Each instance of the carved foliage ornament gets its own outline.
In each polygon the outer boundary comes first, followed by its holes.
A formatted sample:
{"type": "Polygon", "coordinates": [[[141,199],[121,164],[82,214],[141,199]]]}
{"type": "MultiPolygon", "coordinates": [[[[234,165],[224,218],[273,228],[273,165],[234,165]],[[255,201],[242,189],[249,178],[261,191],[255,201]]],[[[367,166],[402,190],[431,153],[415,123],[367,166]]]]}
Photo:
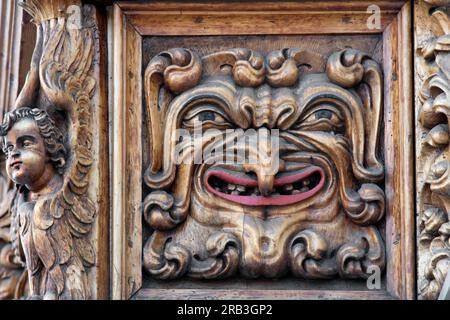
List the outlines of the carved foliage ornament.
{"type": "MultiPolygon", "coordinates": [[[[202,279],[224,278],[239,274],[245,278],[280,277],[289,273],[301,278],[364,278],[368,276],[368,268],[374,266],[383,271],[385,264],[384,242],[376,225],[385,214],[385,196],[378,184],[384,181],[384,168],[378,157],[383,85],[381,68],[371,57],[353,49],[347,49],[333,54],[327,59],[305,49],[285,49],[264,55],[248,49],[232,49],[201,57],[189,49],[175,48],[155,56],[146,68],[144,85],[146,102],[147,134],[150,140],[150,161],[143,178],[148,191],[143,203],[143,216],[152,232],[143,249],[144,268],[153,278],[172,279],[184,276],[202,279]],[[253,130],[271,141],[274,128],[279,132],[279,158],[274,162],[272,149],[246,143],[245,152],[258,158],[257,163],[231,164],[215,161],[215,152],[208,153],[200,164],[193,161],[175,162],[172,156],[178,144],[177,129],[194,131],[195,123],[200,124],[202,133],[211,132],[207,139],[201,140],[201,150],[221,148],[230,140],[238,139],[241,131],[235,130],[235,135],[224,135],[231,129],[253,130]]],[[[231,154],[239,150],[232,146],[231,154]]]]}
{"type": "Polygon", "coordinates": [[[431,71],[424,80],[419,96],[421,104],[419,119],[421,125],[426,134],[422,140],[421,160],[425,165],[421,168],[425,181],[422,192],[423,211],[419,212],[419,297],[423,299],[437,299],[440,293],[450,266],[450,164],[449,160],[450,88],[450,34],[449,1],[425,1],[434,6],[430,11],[432,16],[441,28],[442,34],[423,46],[420,52],[431,71]]]}
{"type": "Polygon", "coordinates": [[[78,28],[68,24],[68,6],[79,5],[79,1],[42,1],[28,0],[21,4],[33,16],[37,29],[37,40],[27,80],[13,110],[6,114],[0,133],[3,137],[3,149],[7,157],[6,168],[9,176],[18,187],[11,210],[13,246],[16,256],[24,258],[28,274],[30,297],[49,299],[86,299],[91,297],[88,270],[96,263],[94,247],[90,239],[90,233],[97,209],[88,194],[90,168],[93,162],[91,101],[97,83],[91,75],[94,56],[94,28],[86,24],[92,20],[90,7],[78,7],[83,14],[80,18],[83,24],[78,28]]]}
{"type": "MultiPolygon", "coordinates": [[[[14,254],[13,242],[13,238],[11,234],[11,214],[10,210],[15,194],[12,184],[5,179],[4,175],[0,175],[0,238],[0,300],[17,299],[26,295],[27,273],[24,269],[24,263],[20,258],[14,254]]],[[[4,161],[1,161],[2,165],[4,165],[4,161]]]]}

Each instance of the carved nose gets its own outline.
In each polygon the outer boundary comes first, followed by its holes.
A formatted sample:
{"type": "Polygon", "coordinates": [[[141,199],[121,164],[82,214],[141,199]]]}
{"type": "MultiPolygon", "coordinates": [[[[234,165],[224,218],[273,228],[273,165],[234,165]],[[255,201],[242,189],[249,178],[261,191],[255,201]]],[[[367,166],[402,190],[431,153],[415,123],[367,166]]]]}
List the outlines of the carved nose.
{"type": "Polygon", "coordinates": [[[20,152],[18,148],[14,147],[10,152],[10,157],[15,158],[20,156],[20,152]]]}
{"type": "Polygon", "coordinates": [[[246,172],[252,172],[256,174],[257,178],[259,192],[260,192],[262,196],[268,196],[272,193],[274,184],[275,176],[279,169],[274,166],[261,166],[257,164],[253,165],[249,164],[244,164],[244,168],[246,172]]]}
{"type": "Polygon", "coordinates": [[[283,170],[284,165],[284,161],[280,159],[274,159],[271,157],[264,159],[267,163],[259,163],[255,165],[251,165],[247,166],[246,171],[251,171],[255,173],[257,177],[258,188],[262,196],[269,196],[274,190],[274,183],[275,177],[277,173],[283,170]]]}
{"type": "Polygon", "coordinates": [[[258,129],[258,142],[256,146],[251,146],[252,151],[257,152],[257,159],[256,163],[244,164],[244,170],[247,172],[253,172],[257,175],[258,188],[262,196],[268,196],[274,191],[274,183],[275,177],[279,171],[282,171],[284,166],[284,161],[279,158],[278,143],[274,143],[274,141],[269,133],[269,130],[265,128],[258,129]]]}
{"type": "Polygon", "coordinates": [[[273,192],[274,175],[269,174],[257,173],[258,181],[258,188],[262,196],[268,196],[273,192]]]}

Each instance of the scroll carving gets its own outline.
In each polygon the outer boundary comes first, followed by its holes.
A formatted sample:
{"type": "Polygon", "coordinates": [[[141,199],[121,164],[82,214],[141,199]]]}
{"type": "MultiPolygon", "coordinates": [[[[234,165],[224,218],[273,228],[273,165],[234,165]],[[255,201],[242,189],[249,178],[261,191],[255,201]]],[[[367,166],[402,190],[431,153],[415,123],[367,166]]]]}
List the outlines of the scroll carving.
{"type": "Polygon", "coordinates": [[[383,78],[379,65],[369,56],[353,49],[336,52],[327,58],[304,49],[283,49],[266,55],[249,49],[231,49],[201,57],[189,49],[175,48],[154,57],[146,68],[144,88],[146,100],[147,134],[150,140],[150,158],[143,180],[147,189],[143,203],[143,217],[152,232],[143,249],[143,267],[150,276],[160,279],[173,279],[185,276],[200,279],[216,279],[234,276],[278,278],[288,274],[304,278],[367,278],[369,266],[385,268],[385,246],[377,226],[385,215],[384,168],[378,157],[381,125],[383,78]],[[234,158],[243,147],[230,143],[243,137],[243,131],[251,130],[267,142],[278,140],[278,154],[272,144],[245,144],[244,153],[257,159],[256,163],[223,163],[212,150],[223,150],[234,158]],[[177,135],[180,129],[193,134],[198,130],[203,135],[199,149],[177,135]],[[200,163],[189,157],[200,153],[204,156],[200,163]],[[175,162],[180,145],[187,151],[175,162]]]}
{"type": "Polygon", "coordinates": [[[450,194],[449,131],[450,109],[450,34],[449,1],[425,1],[431,5],[430,13],[441,33],[427,43],[423,43],[419,53],[422,57],[424,69],[428,70],[423,82],[419,95],[421,106],[419,110],[419,119],[422,136],[420,142],[420,152],[418,162],[419,180],[424,182],[420,185],[419,214],[418,222],[419,232],[419,299],[437,299],[439,295],[450,267],[450,194]]]}
{"type": "Polygon", "coordinates": [[[26,83],[17,100],[13,110],[5,115],[3,124],[0,128],[8,175],[17,187],[10,209],[12,221],[17,224],[12,233],[17,240],[14,255],[24,261],[28,272],[28,284],[30,297],[34,299],[87,299],[92,297],[88,275],[89,269],[96,265],[96,254],[91,238],[91,231],[96,215],[96,204],[92,201],[88,191],[93,160],[92,100],[96,87],[96,80],[92,77],[95,51],[95,25],[91,6],[81,7],[80,1],[72,0],[46,1],[26,0],[21,4],[33,17],[37,30],[37,41],[26,83]],[[72,10],[79,10],[80,15],[73,17],[72,10]]]}

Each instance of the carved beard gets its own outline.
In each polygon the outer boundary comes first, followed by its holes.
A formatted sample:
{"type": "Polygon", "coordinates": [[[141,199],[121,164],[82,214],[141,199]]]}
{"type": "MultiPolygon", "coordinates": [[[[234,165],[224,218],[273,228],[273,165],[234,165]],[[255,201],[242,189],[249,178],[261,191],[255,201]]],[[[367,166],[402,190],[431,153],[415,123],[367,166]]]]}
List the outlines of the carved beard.
{"type": "MultiPolygon", "coordinates": [[[[237,87],[229,77],[213,77],[176,97],[168,106],[163,143],[170,150],[164,156],[164,169],[157,174],[148,176],[146,183],[152,187],[170,187],[170,194],[165,191],[154,191],[144,200],[144,218],[155,230],[144,248],[144,267],[155,278],[169,279],[187,275],[194,278],[212,279],[227,277],[239,273],[245,277],[281,277],[290,271],[297,277],[328,278],[336,276],[355,278],[367,276],[367,269],[371,264],[383,269],[385,261],[383,242],[376,228],[371,226],[382,218],[384,211],[384,193],[376,184],[359,182],[379,181],[383,174],[383,169],[374,156],[372,133],[365,134],[365,124],[373,119],[356,91],[345,89],[329,81],[324,74],[305,75],[294,87],[273,89],[266,85],[250,88],[237,87]],[[255,154],[260,161],[252,165],[236,165],[208,164],[214,159],[203,159],[206,163],[201,165],[187,164],[177,166],[169,160],[177,142],[169,128],[182,126],[190,130],[194,119],[203,122],[203,129],[215,128],[216,136],[222,136],[226,127],[258,130],[280,129],[280,163],[275,167],[255,145],[246,145],[246,154],[255,154]]],[[[218,147],[207,140],[202,149],[218,147]]],[[[370,95],[362,85],[362,98],[370,95]]]]}

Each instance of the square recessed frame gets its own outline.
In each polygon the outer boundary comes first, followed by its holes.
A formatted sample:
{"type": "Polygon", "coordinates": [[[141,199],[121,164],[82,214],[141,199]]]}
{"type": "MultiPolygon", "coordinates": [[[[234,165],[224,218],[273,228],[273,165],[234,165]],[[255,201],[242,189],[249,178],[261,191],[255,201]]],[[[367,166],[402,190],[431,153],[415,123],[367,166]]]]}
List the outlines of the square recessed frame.
{"type": "Polygon", "coordinates": [[[111,55],[110,59],[112,110],[112,138],[113,144],[112,165],[112,297],[116,299],[129,299],[134,293],[136,298],[144,299],[154,297],[181,298],[185,297],[198,298],[210,297],[221,298],[254,298],[309,299],[320,298],[373,299],[415,299],[415,287],[414,194],[411,189],[414,183],[413,142],[414,127],[413,120],[411,6],[410,1],[334,1],[219,3],[147,3],[119,2],[114,4],[110,19],[111,55]],[[142,38],[147,36],[254,35],[330,35],[334,34],[381,34],[383,41],[384,104],[384,147],[386,214],[386,289],[373,291],[279,290],[241,290],[209,289],[190,290],[185,289],[157,290],[142,288],[142,143],[141,139],[142,95],[142,38]],[[381,29],[371,29],[367,22],[372,13],[368,8],[372,5],[377,5],[381,16],[381,29]]]}

